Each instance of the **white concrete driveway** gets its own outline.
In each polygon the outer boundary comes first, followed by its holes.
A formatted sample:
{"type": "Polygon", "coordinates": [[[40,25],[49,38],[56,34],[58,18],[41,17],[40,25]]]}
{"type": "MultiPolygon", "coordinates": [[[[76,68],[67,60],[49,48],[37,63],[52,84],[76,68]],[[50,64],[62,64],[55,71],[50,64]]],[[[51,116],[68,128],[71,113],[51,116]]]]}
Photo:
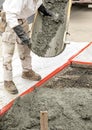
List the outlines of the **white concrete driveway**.
{"type": "Polygon", "coordinates": [[[81,42],[90,41],[88,42],[92,41],[92,8],[88,8],[87,6],[81,5],[77,5],[75,6],[76,5],[72,6],[71,16],[70,18],[70,22],[69,31],[71,35],[70,36],[71,41],[79,42],[83,41],[81,42]]]}

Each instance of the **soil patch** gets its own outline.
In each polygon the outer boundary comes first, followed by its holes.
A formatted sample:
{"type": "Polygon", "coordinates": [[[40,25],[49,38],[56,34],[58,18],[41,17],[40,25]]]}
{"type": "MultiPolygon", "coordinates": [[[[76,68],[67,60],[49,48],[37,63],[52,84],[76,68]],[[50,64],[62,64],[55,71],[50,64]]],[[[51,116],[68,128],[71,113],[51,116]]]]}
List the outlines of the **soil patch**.
{"type": "Polygon", "coordinates": [[[92,130],[92,71],[91,69],[73,68],[69,67],[62,71],[52,78],[49,81],[39,88],[35,89],[33,92],[26,95],[17,99],[14,104],[12,108],[0,119],[0,130],[40,130],[40,111],[48,111],[48,115],[49,121],[48,119],[49,126],[49,130],[92,130]]]}

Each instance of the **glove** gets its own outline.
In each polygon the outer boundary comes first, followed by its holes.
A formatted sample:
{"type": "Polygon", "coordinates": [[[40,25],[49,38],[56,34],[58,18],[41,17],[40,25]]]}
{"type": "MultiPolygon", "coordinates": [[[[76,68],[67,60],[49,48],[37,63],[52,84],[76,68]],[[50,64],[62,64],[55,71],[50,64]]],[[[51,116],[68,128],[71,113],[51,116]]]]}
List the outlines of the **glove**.
{"type": "Polygon", "coordinates": [[[19,25],[13,28],[13,29],[22,42],[23,45],[27,45],[31,50],[31,40],[27,34],[26,34],[21,25],[19,25]]]}
{"type": "Polygon", "coordinates": [[[46,9],[43,4],[38,8],[39,13],[40,12],[43,13],[44,16],[52,16],[52,12],[46,9]]]}

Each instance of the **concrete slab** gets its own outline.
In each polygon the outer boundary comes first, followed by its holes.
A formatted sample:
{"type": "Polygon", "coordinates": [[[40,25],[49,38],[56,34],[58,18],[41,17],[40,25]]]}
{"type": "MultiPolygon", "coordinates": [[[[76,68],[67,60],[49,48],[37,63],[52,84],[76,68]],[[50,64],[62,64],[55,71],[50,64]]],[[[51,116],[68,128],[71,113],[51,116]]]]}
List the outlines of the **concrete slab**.
{"type": "Polygon", "coordinates": [[[91,23],[92,19],[92,8],[89,9],[87,6],[83,5],[73,5],[72,7],[70,20],[69,25],[69,30],[68,28],[70,35],[70,37],[71,41],[80,42],[91,42],[92,40],[92,26],[91,28],[92,21],[91,23]]]}
{"type": "MultiPolygon", "coordinates": [[[[45,58],[39,57],[33,53],[31,54],[32,56],[32,65],[34,70],[39,73],[42,77],[43,78],[44,78],[54,71],[56,69],[64,64],[68,61],[68,59],[74,55],[83,48],[88,45],[88,42],[78,43],[74,42],[70,42],[70,44],[68,44],[64,52],[57,56],[52,58],[45,58]]],[[[17,53],[15,53],[13,60],[13,71],[14,81],[19,91],[19,94],[17,95],[12,95],[7,92],[4,88],[3,83],[3,71],[2,60],[2,56],[0,59],[0,76],[1,74],[0,79],[0,109],[1,109],[14,99],[37,83],[39,83],[34,81],[25,80],[21,78],[21,72],[22,70],[20,61],[17,53]]]]}

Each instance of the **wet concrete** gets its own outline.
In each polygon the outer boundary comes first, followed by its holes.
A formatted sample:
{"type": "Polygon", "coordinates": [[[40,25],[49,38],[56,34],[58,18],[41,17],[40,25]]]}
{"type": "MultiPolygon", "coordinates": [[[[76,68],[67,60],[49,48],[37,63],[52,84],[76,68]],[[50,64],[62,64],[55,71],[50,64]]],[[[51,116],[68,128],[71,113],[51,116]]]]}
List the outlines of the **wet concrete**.
{"type": "Polygon", "coordinates": [[[0,123],[0,130],[30,130],[40,130],[40,111],[48,111],[48,117],[49,129],[47,130],[91,130],[92,128],[92,73],[91,69],[74,68],[68,67],[50,80],[42,86],[40,88],[36,89],[31,93],[22,97],[17,99],[12,107],[5,116],[1,118],[0,123]]]}
{"type": "Polygon", "coordinates": [[[53,12],[55,15],[53,17],[38,15],[36,22],[36,24],[34,30],[36,31],[33,31],[32,40],[32,51],[38,55],[41,56],[48,56],[46,57],[50,56],[57,55],[61,52],[63,44],[63,39],[66,26],[66,12],[67,4],[68,0],[54,0],[48,1],[50,0],[44,0],[44,4],[46,8],[53,12]]]}

